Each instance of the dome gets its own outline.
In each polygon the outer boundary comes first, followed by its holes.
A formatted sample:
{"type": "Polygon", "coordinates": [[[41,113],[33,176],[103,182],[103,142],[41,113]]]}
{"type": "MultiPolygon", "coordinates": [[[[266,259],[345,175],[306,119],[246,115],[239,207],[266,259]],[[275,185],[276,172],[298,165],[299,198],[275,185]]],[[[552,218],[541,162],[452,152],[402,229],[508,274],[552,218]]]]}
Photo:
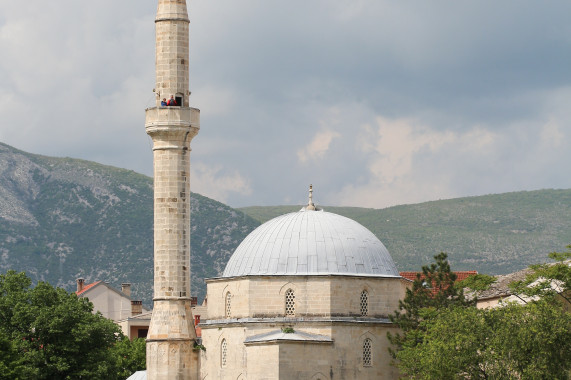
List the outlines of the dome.
{"type": "Polygon", "coordinates": [[[230,259],[223,273],[223,277],[230,277],[254,275],[341,275],[358,276],[401,277],[387,249],[373,233],[355,221],[339,215],[323,211],[310,211],[305,208],[300,211],[279,216],[261,225],[246,237],[238,247],[230,259]]]}

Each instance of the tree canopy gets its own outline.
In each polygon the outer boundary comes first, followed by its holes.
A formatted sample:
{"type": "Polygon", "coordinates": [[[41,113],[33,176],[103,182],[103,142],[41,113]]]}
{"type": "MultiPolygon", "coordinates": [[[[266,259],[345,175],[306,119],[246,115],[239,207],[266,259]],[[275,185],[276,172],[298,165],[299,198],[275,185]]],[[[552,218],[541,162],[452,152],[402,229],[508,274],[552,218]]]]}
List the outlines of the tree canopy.
{"type": "Polygon", "coordinates": [[[405,349],[412,349],[423,340],[422,335],[426,327],[422,322],[439,309],[455,306],[465,307],[476,304],[466,298],[462,289],[455,286],[457,276],[451,269],[447,258],[447,254],[442,252],[434,257],[435,262],[427,266],[422,266],[422,274],[419,273],[413,282],[412,287],[406,290],[405,298],[399,301],[399,309],[389,316],[391,321],[399,326],[403,332],[388,336],[389,340],[393,345],[391,352],[396,359],[398,353],[405,349]]]}
{"type": "Polygon", "coordinates": [[[30,279],[23,273],[9,272],[0,276],[0,368],[0,379],[96,379],[125,379],[124,373],[131,374],[142,365],[137,360],[127,361],[123,357],[136,357],[141,350],[140,343],[127,343],[128,339],[122,334],[120,328],[112,321],[105,318],[99,313],[93,313],[93,306],[86,298],[81,298],[60,288],[55,288],[44,282],[40,282],[33,288],[30,279]]]}
{"type": "MultiPolygon", "coordinates": [[[[551,254],[559,260],[557,264],[534,266],[533,272],[522,282],[515,285],[516,289],[532,297],[526,304],[506,303],[500,307],[489,309],[477,309],[473,301],[467,301],[459,289],[452,290],[453,284],[449,266],[444,263],[446,256],[442,254],[435,257],[436,263],[422,269],[427,279],[433,277],[446,279],[443,286],[431,290],[438,293],[444,291],[441,295],[429,293],[421,287],[427,288],[428,281],[419,276],[401,304],[401,309],[390,318],[401,328],[401,334],[388,337],[393,344],[392,352],[395,362],[404,377],[414,379],[568,379],[571,368],[571,314],[566,311],[557,295],[567,292],[569,267],[566,261],[569,256],[565,254],[551,254]],[[555,281],[557,287],[552,286],[555,281]]],[[[476,288],[482,288],[491,281],[488,277],[472,280],[476,288]]]]}

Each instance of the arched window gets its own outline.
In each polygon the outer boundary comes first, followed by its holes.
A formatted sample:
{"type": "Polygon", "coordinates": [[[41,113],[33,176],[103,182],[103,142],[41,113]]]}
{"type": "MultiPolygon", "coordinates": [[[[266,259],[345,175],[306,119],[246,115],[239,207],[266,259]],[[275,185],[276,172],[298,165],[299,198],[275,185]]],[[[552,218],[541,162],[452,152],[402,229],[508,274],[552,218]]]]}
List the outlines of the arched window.
{"type": "Polygon", "coordinates": [[[221,343],[221,354],[220,363],[222,368],[225,368],[227,364],[227,343],[226,339],[223,339],[221,343]]]}
{"type": "Polygon", "coordinates": [[[288,289],[285,294],[285,315],[288,316],[294,316],[295,314],[295,294],[293,290],[292,289],[288,289]]]}
{"type": "Polygon", "coordinates": [[[372,366],[372,343],[371,339],[367,338],[363,341],[363,348],[362,346],[363,352],[363,366],[367,367],[372,366]]]}
{"type": "Polygon", "coordinates": [[[231,302],[232,296],[230,292],[228,292],[226,293],[225,302],[225,312],[226,318],[230,318],[231,316],[231,302]]]}
{"type": "Polygon", "coordinates": [[[360,312],[361,316],[367,316],[369,312],[369,295],[367,291],[363,290],[360,297],[360,312]]]}

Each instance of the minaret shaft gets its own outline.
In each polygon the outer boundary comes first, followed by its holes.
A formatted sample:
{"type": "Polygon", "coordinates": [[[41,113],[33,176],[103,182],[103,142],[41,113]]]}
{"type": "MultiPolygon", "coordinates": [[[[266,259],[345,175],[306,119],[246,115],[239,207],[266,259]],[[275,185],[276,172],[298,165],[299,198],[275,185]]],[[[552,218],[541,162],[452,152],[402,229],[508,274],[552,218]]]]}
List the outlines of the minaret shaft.
{"type": "Polygon", "coordinates": [[[156,82],[157,106],[146,110],[146,131],[153,141],[154,181],[154,304],[152,317],[147,338],[147,376],[149,380],[169,379],[186,380],[197,379],[199,369],[196,355],[193,350],[196,335],[192,316],[190,298],[190,142],[199,130],[199,109],[188,108],[189,81],[188,67],[189,45],[187,8],[185,0],[159,0],[156,22],[156,82]],[[165,107],[160,106],[161,98],[170,98],[170,94],[180,99],[179,106],[165,107]]]}

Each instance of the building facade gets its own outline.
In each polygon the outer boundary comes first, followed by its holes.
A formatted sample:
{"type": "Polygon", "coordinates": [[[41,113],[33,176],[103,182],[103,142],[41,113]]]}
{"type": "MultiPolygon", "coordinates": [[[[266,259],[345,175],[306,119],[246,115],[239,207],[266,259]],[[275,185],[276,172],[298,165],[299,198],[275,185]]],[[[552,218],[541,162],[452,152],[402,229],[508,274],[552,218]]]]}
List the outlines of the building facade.
{"type": "Polygon", "coordinates": [[[236,250],[221,277],[207,280],[208,318],[201,321],[202,341],[205,350],[201,352],[201,379],[398,379],[398,371],[392,366],[388,348],[387,332],[396,330],[388,317],[398,306],[410,282],[400,276],[386,248],[372,233],[356,222],[344,217],[316,209],[310,200],[310,204],[299,212],[281,216],[264,224],[250,234],[236,250]]]}
{"type": "Polygon", "coordinates": [[[250,234],[236,250],[221,277],[208,280],[206,313],[202,310],[198,327],[202,334],[202,340],[197,338],[191,307],[190,282],[190,143],[199,130],[199,110],[189,106],[189,21],[186,0],[159,0],[156,21],[156,106],[146,110],[146,132],[153,140],[154,186],[154,305],[147,338],[147,378],[152,380],[237,379],[398,379],[397,370],[390,365],[386,333],[395,329],[387,317],[397,308],[409,282],[401,277],[384,245],[366,228],[347,218],[320,210],[313,204],[311,187],[309,203],[301,211],[276,218],[264,224],[250,234]]]}

